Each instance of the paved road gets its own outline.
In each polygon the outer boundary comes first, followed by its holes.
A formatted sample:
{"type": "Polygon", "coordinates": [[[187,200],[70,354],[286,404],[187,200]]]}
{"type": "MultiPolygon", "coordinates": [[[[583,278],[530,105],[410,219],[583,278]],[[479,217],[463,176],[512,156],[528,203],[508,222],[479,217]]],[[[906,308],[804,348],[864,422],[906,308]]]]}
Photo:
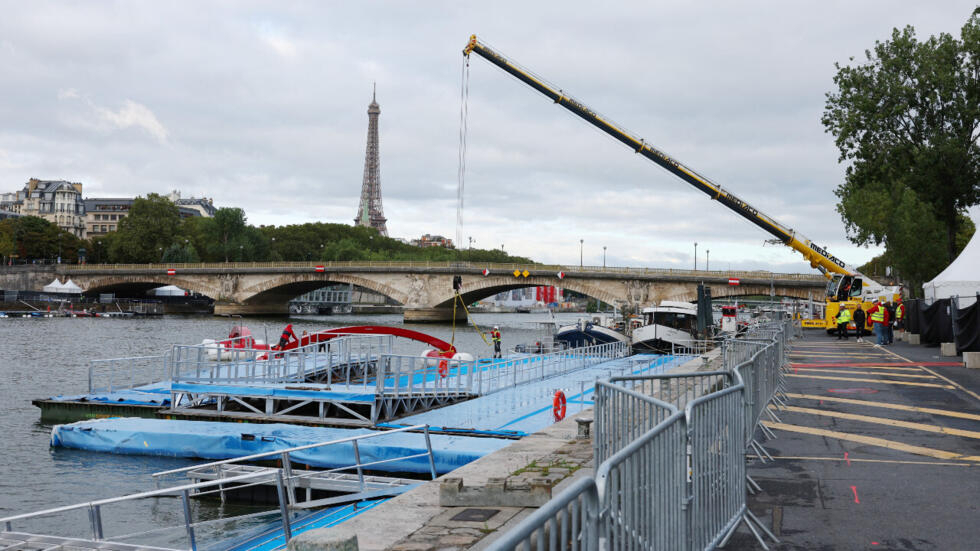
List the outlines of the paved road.
{"type": "MultiPolygon", "coordinates": [[[[775,412],[779,420],[766,422],[778,437],[763,444],[776,460],[764,463],[751,461],[748,472],[765,490],[749,497],[749,508],[780,537],[781,543],[770,547],[785,550],[980,550],[980,370],[963,369],[960,358],[939,358],[939,349],[908,345],[900,342],[884,347],[827,337],[821,332],[808,331],[804,339],[795,342],[790,353],[792,372],[788,376],[789,407],[775,412]]],[[[744,527],[732,539],[726,549],[761,549],[744,527]]]]}

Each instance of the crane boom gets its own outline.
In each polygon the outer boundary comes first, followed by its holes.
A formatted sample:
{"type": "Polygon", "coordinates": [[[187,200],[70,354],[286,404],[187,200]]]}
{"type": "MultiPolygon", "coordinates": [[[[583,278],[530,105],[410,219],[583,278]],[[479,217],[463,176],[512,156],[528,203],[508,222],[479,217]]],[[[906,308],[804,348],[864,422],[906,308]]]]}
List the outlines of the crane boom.
{"type": "MultiPolygon", "coordinates": [[[[834,274],[853,276],[859,272],[808,239],[780,223],[730,192],[646,142],[637,136],[607,119],[595,111],[516,64],[478,40],[473,34],[462,54],[467,57],[474,52],[599,129],[703,192],[770,234],[781,242],[799,252],[815,268],[829,278],[834,274]]],[[[863,275],[865,286],[882,287],[863,275]]]]}

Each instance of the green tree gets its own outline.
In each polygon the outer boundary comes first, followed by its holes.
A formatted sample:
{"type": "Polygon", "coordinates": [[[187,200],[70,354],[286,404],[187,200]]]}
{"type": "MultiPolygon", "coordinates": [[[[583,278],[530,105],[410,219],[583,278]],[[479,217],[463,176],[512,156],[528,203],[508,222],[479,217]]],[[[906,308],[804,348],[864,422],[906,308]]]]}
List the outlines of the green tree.
{"type": "Polygon", "coordinates": [[[844,183],[835,191],[840,200],[837,207],[847,227],[850,241],[860,245],[885,245],[888,258],[902,275],[918,282],[931,278],[956,257],[963,243],[974,231],[965,214],[967,208],[980,202],[980,14],[978,8],[963,26],[959,40],[946,33],[919,42],[912,27],[894,29],[890,41],[876,42],[873,51],[866,51],[867,63],[851,67],[836,65],[835,92],[828,93],[822,123],[835,138],[842,162],[849,162],[844,183]]]}
{"type": "Polygon", "coordinates": [[[118,228],[113,237],[108,239],[109,255],[113,262],[151,263],[162,261],[163,251],[173,244],[181,221],[178,209],[170,200],[157,194],[151,193],[146,198],[136,197],[126,217],[119,221],[118,228]]]}
{"type": "Polygon", "coordinates": [[[77,252],[79,247],[83,246],[83,242],[72,234],[61,229],[55,224],[39,217],[28,216],[3,220],[0,224],[0,254],[8,259],[15,254],[18,261],[41,260],[52,260],[60,257],[63,262],[77,262],[77,252]]]}
{"type": "Polygon", "coordinates": [[[213,218],[207,220],[204,227],[204,233],[208,241],[207,245],[211,256],[228,262],[230,258],[238,260],[244,248],[244,236],[246,229],[246,217],[244,211],[239,208],[218,208],[213,218]]]}

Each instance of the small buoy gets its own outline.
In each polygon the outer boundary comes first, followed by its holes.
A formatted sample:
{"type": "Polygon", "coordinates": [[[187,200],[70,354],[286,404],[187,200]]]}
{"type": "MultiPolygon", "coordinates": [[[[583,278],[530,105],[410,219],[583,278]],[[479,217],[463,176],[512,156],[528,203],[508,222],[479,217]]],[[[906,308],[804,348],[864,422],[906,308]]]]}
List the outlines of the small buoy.
{"type": "Polygon", "coordinates": [[[553,414],[556,422],[563,420],[566,414],[566,406],[567,404],[565,395],[562,390],[557,390],[554,395],[553,402],[553,414]]]}

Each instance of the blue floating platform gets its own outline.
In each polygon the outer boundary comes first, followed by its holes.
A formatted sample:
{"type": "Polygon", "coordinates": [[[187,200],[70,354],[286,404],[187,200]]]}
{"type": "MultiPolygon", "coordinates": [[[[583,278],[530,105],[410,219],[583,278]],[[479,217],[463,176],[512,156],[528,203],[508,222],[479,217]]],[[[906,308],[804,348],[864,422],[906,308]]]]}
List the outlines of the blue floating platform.
{"type": "MultiPolygon", "coordinates": [[[[426,453],[423,434],[405,432],[386,434],[382,431],[299,426],[286,424],[249,424],[218,422],[163,420],[136,418],[111,418],[77,422],[53,427],[51,434],[51,446],[130,455],[148,455],[216,460],[232,458],[369,434],[382,434],[378,437],[360,441],[358,445],[362,463],[426,453]]],[[[431,439],[436,469],[439,474],[446,473],[510,444],[509,440],[464,436],[432,434],[431,439]]],[[[339,468],[355,464],[352,444],[344,443],[300,451],[292,454],[296,461],[318,468],[339,468]]],[[[377,470],[393,472],[429,473],[429,464],[426,456],[377,465],[377,470]]]]}

